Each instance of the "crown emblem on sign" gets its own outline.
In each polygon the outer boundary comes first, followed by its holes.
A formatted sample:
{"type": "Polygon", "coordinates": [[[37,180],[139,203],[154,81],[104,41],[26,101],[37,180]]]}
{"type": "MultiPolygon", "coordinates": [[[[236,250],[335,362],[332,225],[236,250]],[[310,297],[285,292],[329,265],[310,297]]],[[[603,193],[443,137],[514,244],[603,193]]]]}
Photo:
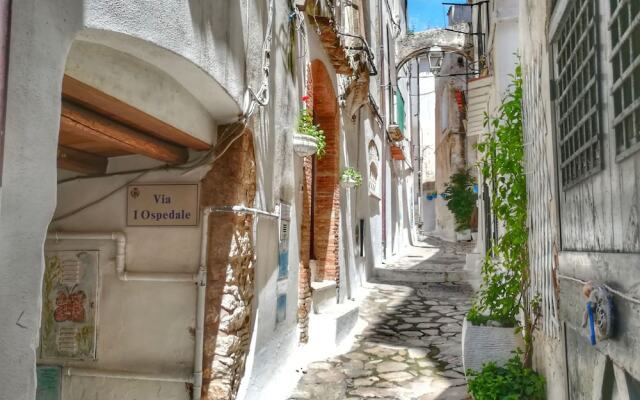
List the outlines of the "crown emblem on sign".
{"type": "Polygon", "coordinates": [[[136,187],[135,187],[131,189],[130,193],[131,197],[135,199],[139,197],[140,193],[139,189],[136,187]]]}

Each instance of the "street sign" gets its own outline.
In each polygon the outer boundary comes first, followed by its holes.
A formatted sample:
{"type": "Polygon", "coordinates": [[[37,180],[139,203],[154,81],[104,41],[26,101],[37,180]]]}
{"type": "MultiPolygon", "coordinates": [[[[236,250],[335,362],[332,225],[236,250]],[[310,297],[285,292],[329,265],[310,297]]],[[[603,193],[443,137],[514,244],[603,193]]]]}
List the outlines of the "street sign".
{"type": "Polygon", "coordinates": [[[127,186],[127,226],[198,226],[199,197],[197,184],[137,184],[127,186]]]}

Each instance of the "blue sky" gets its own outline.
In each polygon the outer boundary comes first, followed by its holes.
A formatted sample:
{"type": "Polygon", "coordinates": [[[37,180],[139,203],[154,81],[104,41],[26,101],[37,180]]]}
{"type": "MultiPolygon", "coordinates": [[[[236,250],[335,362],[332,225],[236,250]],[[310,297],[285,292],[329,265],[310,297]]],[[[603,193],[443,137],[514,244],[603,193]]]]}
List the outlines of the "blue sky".
{"type": "Polygon", "coordinates": [[[408,5],[409,21],[408,28],[416,31],[416,32],[425,30],[431,28],[442,27],[446,25],[446,18],[447,6],[443,6],[441,2],[452,2],[449,0],[408,0],[408,5]]]}

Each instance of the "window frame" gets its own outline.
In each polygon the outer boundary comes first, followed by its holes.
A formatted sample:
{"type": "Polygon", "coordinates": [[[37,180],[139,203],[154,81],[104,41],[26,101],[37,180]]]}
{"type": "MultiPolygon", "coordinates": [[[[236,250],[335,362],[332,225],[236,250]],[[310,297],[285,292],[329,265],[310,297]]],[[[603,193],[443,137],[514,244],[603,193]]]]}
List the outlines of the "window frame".
{"type": "MultiPolygon", "coordinates": [[[[609,86],[609,79],[605,79],[606,75],[610,75],[610,66],[603,61],[602,52],[609,44],[608,37],[603,41],[603,34],[602,29],[606,10],[603,6],[604,0],[557,0],[551,15],[548,33],[548,49],[549,53],[552,102],[552,127],[554,134],[554,144],[556,151],[556,169],[559,189],[565,192],[588,181],[593,176],[603,171],[606,166],[607,140],[610,133],[609,102],[604,96],[609,86]],[[567,182],[563,177],[564,162],[561,144],[562,136],[559,124],[560,116],[558,111],[559,103],[558,73],[556,47],[556,41],[570,16],[570,7],[576,3],[583,4],[587,1],[594,1],[596,8],[594,16],[596,49],[595,56],[596,79],[594,83],[596,87],[596,114],[598,121],[598,130],[593,144],[598,143],[599,163],[591,168],[581,175],[567,182]]],[[[585,141],[579,148],[580,151],[589,141],[585,141]]],[[[568,160],[583,152],[575,152],[568,160]]],[[[571,107],[578,106],[575,102],[571,107]]],[[[580,132],[575,132],[572,136],[580,132]]]]}
{"type": "MultiPolygon", "coordinates": [[[[615,122],[616,118],[614,91],[616,83],[614,79],[614,56],[613,52],[619,44],[614,44],[611,35],[611,31],[613,24],[612,18],[614,10],[611,10],[609,1],[604,1],[606,8],[602,10],[606,15],[605,25],[607,36],[606,48],[605,46],[607,65],[608,69],[607,94],[610,100],[609,110],[610,116],[609,120],[612,151],[612,156],[618,164],[640,151],[640,140],[626,148],[622,151],[618,152],[618,140],[617,133],[615,129],[617,125],[615,122]]],[[[640,118],[640,93],[637,93],[634,100],[632,95],[631,106],[635,103],[636,109],[631,111],[631,114],[636,113],[636,118],[640,118]]],[[[635,66],[635,70],[640,71],[640,54],[637,54],[635,61],[631,59],[630,67],[635,66]]],[[[632,4],[630,3],[637,0],[619,0],[620,3],[632,4]]],[[[636,23],[640,24],[640,13],[635,17],[636,23]]],[[[629,26],[629,36],[632,36],[633,30],[633,26],[629,26]]],[[[624,108],[621,114],[625,113],[628,110],[624,108]]],[[[632,67],[630,72],[635,71],[632,67]]],[[[635,89],[632,86],[632,93],[635,89]]],[[[640,25],[636,25],[639,30],[640,25]]],[[[637,90],[640,92],[640,86],[637,90]]],[[[640,79],[640,72],[638,76],[640,79]]]]}

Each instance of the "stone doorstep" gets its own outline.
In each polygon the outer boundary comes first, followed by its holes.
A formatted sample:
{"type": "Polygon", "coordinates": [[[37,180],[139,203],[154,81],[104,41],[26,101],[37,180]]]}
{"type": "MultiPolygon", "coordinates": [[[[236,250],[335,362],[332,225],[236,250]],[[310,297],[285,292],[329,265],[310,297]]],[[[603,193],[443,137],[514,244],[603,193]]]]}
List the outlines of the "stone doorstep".
{"type": "Polygon", "coordinates": [[[324,312],[337,304],[337,286],[335,281],[331,280],[323,280],[325,281],[311,282],[311,287],[312,295],[311,293],[313,311],[316,315],[324,312]]]}
{"type": "Polygon", "coordinates": [[[357,324],[359,315],[359,306],[357,302],[348,300],[341,304],[336,304],[323,310],[321,314],[311,314],[309,322],[309,335],[310,341],[308,345],[332,348],[340,344],[349,334],[357,324]]]}
{"type": "Polygon", "coordinates": [[[389,282],[407,282],[430,283],[459,282],[463,282],[467,280],[467,272],[465,271],[432,272],[428,271],[403,270],[395,270],[384,268],[374,268],[374,274],[378,279],[389,282]]]}

